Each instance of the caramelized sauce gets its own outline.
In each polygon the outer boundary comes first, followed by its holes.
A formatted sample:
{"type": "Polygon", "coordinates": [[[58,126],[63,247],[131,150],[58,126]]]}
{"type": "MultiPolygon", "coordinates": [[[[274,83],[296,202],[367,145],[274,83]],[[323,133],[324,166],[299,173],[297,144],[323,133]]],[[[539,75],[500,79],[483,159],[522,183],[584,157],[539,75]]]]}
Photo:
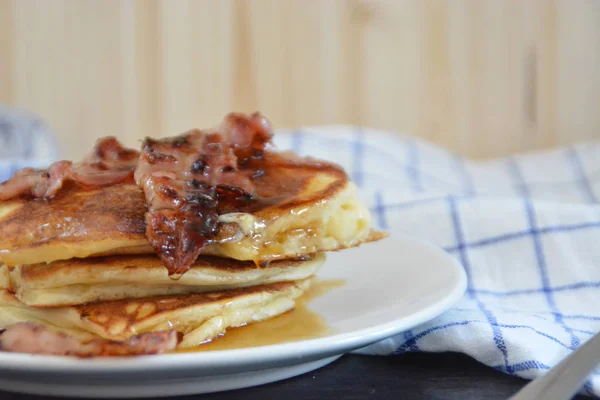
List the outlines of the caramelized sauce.
{"type": "Polygon", "coordinates": [[[146,235],[155,252],[161,259],[171,277],[175,279],[187,271],[202,251],[217,236],[219,215],[230,212],[238,212],[258,200],[258,192],[254,181],[260,180],[267,173],[266,169],[270,164],[288,161],[278,153],[267,151],[272,145],[271,141],[273,133],[269,122],[259,113],[249,115],[230,113],[216,130],[206,131],[193,130],[181,136],[157,140],[146,138],[144,142],[135,174],[136,183],[144,189],[148,209],[146,235]]]}
{"type": "Polygon", "coordinates": [[[344,284],[346,280],[331,280],[323,281],[316,279],[311,286],[303,296],[296,300],[296,307],[290,311],[270,319],[241,327],[228,329],[224,335],[197,347],[177,350],[176,352],[191,352],[225,350],[237,349],[270,345],[322,337],[335,332],[333,328],[329,327],[320,315],[309,309],[310,301],[344,284]]]}
{"type": "Polygon", "coordinates": [[[288,168],[287,174],[298,175],[298,168],[319,171],[332,168],[332,164],[294,157],[290,158],[271,150],[272,129],[267,119],[257,113],[250,115],[232,113],[227,115],[218,128],[207,131],[193,130],[180,136],[158,140],[146,138],[144,142],[135,174],[135,180],[144,191],[148,208],[146,232],[147,239],[167,269],[170,277],[176,279],[188,270],[205,247],[217,237],[219,215],[261,207],[275,200],[274,204],[282,202],[281,196],[264,196],[260,191],[261,181],[279,181],[279,176],[288,168]]]}

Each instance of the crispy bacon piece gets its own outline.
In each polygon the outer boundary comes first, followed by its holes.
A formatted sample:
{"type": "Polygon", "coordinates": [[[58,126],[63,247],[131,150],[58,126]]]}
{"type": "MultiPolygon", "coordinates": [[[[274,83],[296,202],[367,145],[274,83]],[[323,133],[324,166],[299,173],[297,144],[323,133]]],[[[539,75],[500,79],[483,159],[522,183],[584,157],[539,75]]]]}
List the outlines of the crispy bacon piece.
{"type": "Polygon", "coordinates": [[[41,169],[25,168],[16,172],[12,178],[0,185],[0,200],[7,200],[21,196],[29,196],[37,198],[49,198],[55,195],[62,187],[65,181],[69,179],[86,185],[101,186],[120,182],[132,177],[140,154],[135,150],[125,148],[113,137],[106,137],[98,140],[92,152],[80,162],[74,164],[70,161],[59,161],[54,163],[47,169],[41,169]]]}
{"type": "Polygon", "coordinates": [[[12,178],[0,184],[0,200],[7,200],[21,196],[30,196],[40,198],[53,196],[61,189],[71,167],[72,163],[69,161],[59,161],[54,163],[47,169],[41,169],[25,168],[16,172],[12,178]]]}
{"type": "Polygon", "coordinates": [[[219,210],[225,207],[233,208],[253,200],[254,187],[251,177],[257,173],[251,169],[251,163],[264,158],[271,146],[272,129],[267,119],[257,113],[250,115],[232,113],[226,116],[223,122],[215,129],[204,131],[194,130],[177,137],[155,140],[147,138],[144,142],[139,164],[135,172],[135,180],[144,191],[148,206],[146,236],[172,277],[176,278],[187,271],[205,246],[214,238],[217,229],[219,210]]]}
{"type": "Polygon", "coordinates": [[[18,323],[7,328],[0,336],[0,351],[35,354],[58,355],[85,357],[110,356],[128,356],[150,354],[157,354],[174,350],[178,343],[178,336],[175,330],[146,333],[132,337],[122,342],[103,339],[96,339],[83,343],[70,336],[52,331],[45,327],[29,323],[18,323]]]}
{"type": "Polygon", "coordinates": [[[126,148],[114,137],[104,137],[97,141],[92,152],[81,162],[73,165],[70,171],[70,175],[71,179],[84,184],[94,186],[101,186],[108,185],[120,182],[132,177],[139,158],[139,152],[135,150],[126,148]]]}

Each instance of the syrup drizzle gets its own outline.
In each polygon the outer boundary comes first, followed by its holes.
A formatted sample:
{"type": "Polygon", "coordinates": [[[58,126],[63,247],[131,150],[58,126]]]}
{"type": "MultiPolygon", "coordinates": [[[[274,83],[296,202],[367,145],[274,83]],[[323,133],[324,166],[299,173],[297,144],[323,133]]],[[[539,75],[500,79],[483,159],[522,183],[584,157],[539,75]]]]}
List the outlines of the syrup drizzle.
{"type": "Polygon", "coordinates": [[[312,339],[329,335],[335,332],[320,315],[309,308],[309,303],[316,298],[321,296],[336,288],[345,284],[345,280],[327,280],[323,281],[316,279],[311,286],[303,296],[296,300],[296,307],[292,310],[268,320],[236,328],[231,328],[222,336],[216,338],[209,342],[196,347],[178,350],[175,352],[198,352],[239,349],[285,343],[295,341],[312,339]]]}

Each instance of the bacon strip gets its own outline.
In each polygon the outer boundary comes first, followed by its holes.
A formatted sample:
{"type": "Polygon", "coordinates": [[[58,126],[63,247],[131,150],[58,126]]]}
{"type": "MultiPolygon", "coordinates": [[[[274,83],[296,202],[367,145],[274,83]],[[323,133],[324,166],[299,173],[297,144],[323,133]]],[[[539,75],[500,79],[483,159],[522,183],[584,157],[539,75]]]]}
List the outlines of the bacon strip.
{"type": "Polygon", "coordinates": [[[54,163],[47,169],[41,169],[25,168],[16,172],[12,178],[0,185],[0,200],[7,200],[21,196],[28,196],[36,198],[50,198],[57,194],[66,180],[72,180],[86,185],[101,186],[121,182],[132,177],[140,154],[135,150],[125,148],[113,137],[106,137],[98,140],[92,152],[81,162],[74,164],[70,161],[59,161],[54,163]]]}
{"type": "Polygon", "coordinates": [[[157,354],[174,350],[178,343],[178,335],[174,330],[146,333],[132,337],[125,341],[120,342],[103,339],[95,339],[87,343],[83,343],[70,336],[52,331],[45,327],[26,322],[13,325],[7,328],[0,336],[0,351],[36,354],[73,356],[82,357],[113,356],[129,356],[149,354],[157,354]]]}
{"type": "Polygon", "coordinates": [[[16,172],[12,178],[0,184],[0,200],[8,200],[17,197],[26,195],[38,198],[52,197],[61,189],[72,164],[70,161],[61,161],[53,163],[48,169],[41,169],[25,168],[16,172]]]}
{"type": "Polygon", "coordinates": [[[253,200],[254,187],[250,165],[255,161],[263,159],[271,144],[272,130],[269,122],[260,114],[247,115],[232,113],[225,117],[221,125],[212,130],[205,131],[195,130],[177,137],[158,140],[147,138],[144,142],[139,164],[135,172],[135,180],[144,191],[148,206],[146,235],[154,250],[161,258],[170,275],[175,278],[186,272],[205,246],[214,238],[217,229],[219,209],[225,206],[235,207],[253,200]]]}
{"type": "Polygon", "coordinates": [[[117,183],[133,177],[133,174],[138,162],[139,156],[139,152],[135,150],[126,148],[114,137],[106,137],[98,140],[95,145],[93,151],[81,162],[73,165],[70,171],[70,176],[73,180],[87,185],[96,186],[102,186],[117,183]]]}

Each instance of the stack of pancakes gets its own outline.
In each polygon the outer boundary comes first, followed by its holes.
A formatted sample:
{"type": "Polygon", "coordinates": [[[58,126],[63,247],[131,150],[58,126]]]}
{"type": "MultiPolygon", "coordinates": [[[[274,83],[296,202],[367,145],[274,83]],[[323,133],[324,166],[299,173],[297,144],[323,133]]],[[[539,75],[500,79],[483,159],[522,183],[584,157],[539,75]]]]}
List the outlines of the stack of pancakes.
{"type": "Polygon", "coordinates": [[[226,329],[264,320],[293,309],[296,299],[306,291],[314,275],[325,260],[324,252],[351,247],[379,237],[369,229],[370,219],[369,212],[358,199],[355,187],[338,167],[324,163],[319,171],[283,166],[277,171],[268,171],[257,183],[257,194],[264,200],[249,209],[220,215],[217,240],[206,248],[190,270],[177,280],[171,279],[147,240],[144,216],[147,209],[143,192],[134,182],[127,182],[99,188],[89,188],[71,181],[52,199],[16,199],[0,203],[0,330],[20,322],[31,322],[73,337],[84,342],[99,338],[120,341],[148,332],[175,330],[179,333],[178,348],[197,346],[224,333],[226,329]]]}

